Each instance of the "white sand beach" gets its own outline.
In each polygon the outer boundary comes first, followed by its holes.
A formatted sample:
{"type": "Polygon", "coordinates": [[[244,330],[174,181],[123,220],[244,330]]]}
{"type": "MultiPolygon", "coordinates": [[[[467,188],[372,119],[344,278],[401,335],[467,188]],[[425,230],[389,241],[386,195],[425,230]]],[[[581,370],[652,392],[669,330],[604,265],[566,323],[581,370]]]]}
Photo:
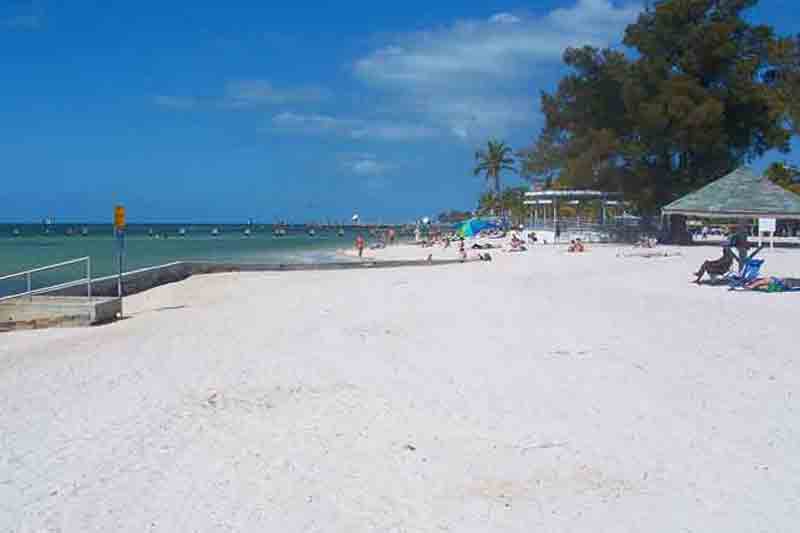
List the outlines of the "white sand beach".
{"type": "MultiPolygon", "coordinates": [[[[679,257],[618,257],[619,246],[590,246],[587,254],[567,255],[563,246],[538,246],[525,253],[492,252],[493,261],[440,266],[317,272],[258,273],[199,276],[126,299],[127,319],[103,327],[19,332],[0,336],[0,532],[54,531],[497,532],[563,531],[576,532],[793,532],[800,523],[800,369],[797,346],[800,294],[737,293],[688,283],[701,260],[720,256],[715,247],[671,248],[679,257]]],[[[800,250],[765,251],[767,274],[800,276],[800,250]]],[[[429,250],[403,246],[367,253],[378,258],[425,258],[429,250]]],[[[436,258],[458,256],[453,248],[434,251],[436,258]]]]}

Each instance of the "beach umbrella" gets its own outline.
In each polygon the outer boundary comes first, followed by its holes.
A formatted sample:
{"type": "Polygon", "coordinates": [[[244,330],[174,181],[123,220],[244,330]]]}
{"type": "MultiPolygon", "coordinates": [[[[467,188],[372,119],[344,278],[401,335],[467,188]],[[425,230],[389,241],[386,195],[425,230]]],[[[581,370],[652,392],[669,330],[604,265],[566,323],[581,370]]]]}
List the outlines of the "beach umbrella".
{"type": "Polygon", "coordinates": [[[458,225],[456,231],[459,236],[464,237],[473,237],[482,231],[488,229],[496,229],[501,227],[499,223],[496,220],[480,218],[472,218],[458,225]]]}

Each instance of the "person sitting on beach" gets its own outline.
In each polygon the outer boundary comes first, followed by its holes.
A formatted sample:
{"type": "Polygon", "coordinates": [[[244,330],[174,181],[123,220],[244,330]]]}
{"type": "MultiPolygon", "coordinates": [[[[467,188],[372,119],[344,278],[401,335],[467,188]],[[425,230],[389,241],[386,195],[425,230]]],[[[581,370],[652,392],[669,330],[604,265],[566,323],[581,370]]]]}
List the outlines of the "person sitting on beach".
{"type": "Polygon", "coordinates": [[[572,240],[568,249],[568,252],[573,253],[580,253],[585,251],[585,248],[583,244],[580,239],[574,239],[576,240],[572,240]]]}
{"type": "Polygon", "coordinates": [[[462,260],[466,260],[467,258],[467,254],[465,248],[465,243],[463,238],[461,238],[459,242],[459,247],[458,251],[460,255],[462,260]]]}
{"type": "Polygon", "coordinates": [[[698,271],[693,274],[696,276],[695,284],[700,282],[704,275],[708,274],[713,277],[717,276],[721,276],[725,274],[730,270],[734,260],[734,255],[732,252],[730,247],[726,246],[723,249],[723,255],[721,258],[714,260],[707,260],[703,263],[698,271]]]}
{"type": "Polygon", "coordinates": [[[528,249],[524,245],[524,241],[515,233],[513,233],[510,243],[511,245],[511,251],[525,251],[528,249]]]}
{"type": "Polygon", "coordinates": [[[528,240],[529,240],[531,244],[536,244],[534,243],[538,242],[538,238],[535,232],[534,233],[533,231],[528,234],[528,240]]]}

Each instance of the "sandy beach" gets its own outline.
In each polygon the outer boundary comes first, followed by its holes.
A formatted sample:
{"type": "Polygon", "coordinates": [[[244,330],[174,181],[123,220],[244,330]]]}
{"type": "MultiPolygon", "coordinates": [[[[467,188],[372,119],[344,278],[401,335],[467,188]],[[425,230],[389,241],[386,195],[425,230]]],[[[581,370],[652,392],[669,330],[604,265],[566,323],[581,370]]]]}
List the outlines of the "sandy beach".
{"type": "MultiPolygon", "coordinates": [[[[493,261],[442,266],[324,272],[253,273],[198,276],[128,298],[124,304],[128,318],[103,327],[20,332],[0,337],[0,531],[198,531],[475,532],[796,531],[800,518],[800,367],[797,363],[797,322],[800,294],[737,293],[688,283],[701,260],[720,256],[716,247],[667,248],[673,257],[620,257],[621,246],[591,246],[586,254],[566,254],[564,246],[537,246],[525,253],[492,252],[493,261]]],[[[800,250],[764,251],[767,274],[800,276],[800,250]]],[[[375,258],[426,258],[430,250],[400,246],[366,253],[375,258]]],[[[433,251],[435,258],[458,257],[453,248],[433,251]]]]}

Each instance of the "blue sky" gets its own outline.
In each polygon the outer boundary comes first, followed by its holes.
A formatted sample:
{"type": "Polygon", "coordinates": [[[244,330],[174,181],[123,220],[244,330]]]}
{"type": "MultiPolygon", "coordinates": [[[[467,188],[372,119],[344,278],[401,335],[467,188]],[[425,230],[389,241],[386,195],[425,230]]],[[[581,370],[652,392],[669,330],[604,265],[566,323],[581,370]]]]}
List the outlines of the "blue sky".
{"type": "MultiPolygon", "coordinates": [[[[553,88],[561,73],[560,58],[564,46],[585,44],[614,45],[641,7],[635,2],[596,0],[495,1],[411,0],[400,2],[275,3],[259,1],[201,2],[115,2],[0,0],[0,169],[0,221],[38,220],[47,215],[62,220],[109,220],[114,202],[126,204],[131,221],[247,221],[347,219],[356,210],[369,220],[404,221],[454,208],[471,208],[484,183],[471,175],[473,151],[489,136],[498,136],[519,149],[529,143],[541,126],[538,93],[553,88]]],[[[800,29],[800,13],[791,7],[795,0],[763,0],[750,17],[787,33],[800,29]]]]}

